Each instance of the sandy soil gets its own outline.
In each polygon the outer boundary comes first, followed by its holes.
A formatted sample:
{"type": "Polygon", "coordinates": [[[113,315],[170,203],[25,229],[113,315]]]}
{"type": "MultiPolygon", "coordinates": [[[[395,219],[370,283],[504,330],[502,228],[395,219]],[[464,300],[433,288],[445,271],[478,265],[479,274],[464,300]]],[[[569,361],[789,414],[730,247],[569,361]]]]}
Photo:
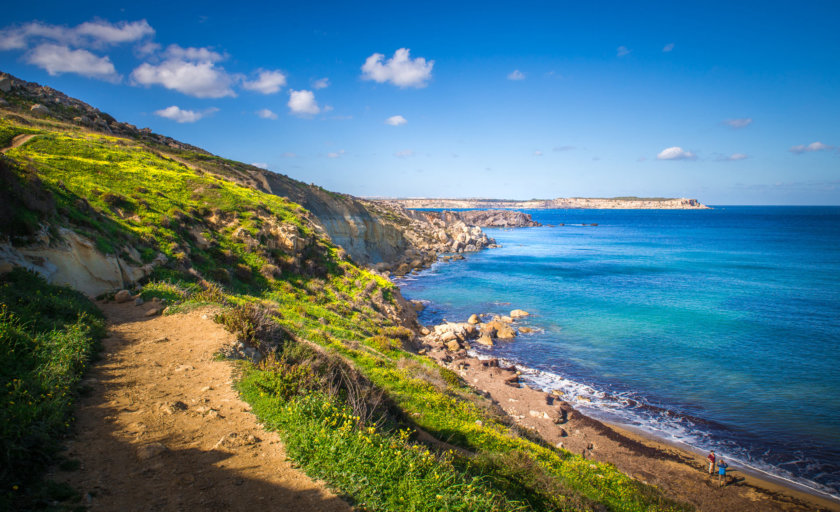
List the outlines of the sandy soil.
{"type": "Polygon", "coordinates": [[[581,414],[562,399],[515,382],[506,382],[517,377],[516,368],[499,368],[497,363],[468,357],[464,351],[454,354],[433,344],[425,346],[429,355],[443,365],[455,371],[469,384],[496,402],[521,425],[535,430],[547,441],[593,460],[612,463],[623,472],[643,482],[657,486],[670,497],[692,504],[702,511],[736,510],[741,511],[788,511],[825,510],[840,511],[840,505],[829,501],[744,474],[730,464],[729,483],[720,488],[717,475],[709,476],[705,456],[686,451],[592,419],[581,414]]]}
{"type": "Polygon", "coordinates": [[[11,144],[7,147],[0,149],[0,152],[4,153],[12,149],[19,147],[27,142],[37,135],[35,134],[21,134],[16,136],[12,139],[11,144]]]}
{"type": "Polygon", "coordinates": [[[81,470],[54,473],[51,478],[66,482],[82,492],[91,510],[124,511],[192,511],[196,510],[237,511],[273,510],[316,511],[349,511],[353,508],[325,488],[324,484],[309,478],[286,460],[278,435],[264,431],[232,388],[233,363],[213,360],[214,353],[230,340],[230,335],[212,321],[212,312],[207,310],[162,317],[144,317],[151,305],[136,306],[131,304],[99,304],[109,320],[109,335],[105,340],[101,359],[85,377],[91,392],[79,402],[77,414],[77,435],[68,447],[67,457],[81,461],[81,470]]]}

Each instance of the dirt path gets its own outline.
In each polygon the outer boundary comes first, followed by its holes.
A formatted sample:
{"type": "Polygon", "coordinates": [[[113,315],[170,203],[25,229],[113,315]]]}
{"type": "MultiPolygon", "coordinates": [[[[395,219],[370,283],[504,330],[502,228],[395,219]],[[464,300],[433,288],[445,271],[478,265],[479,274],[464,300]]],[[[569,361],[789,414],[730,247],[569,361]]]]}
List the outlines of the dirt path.
{"type": "Polygon", "coordinates": [[[76,437],[69,445],[67,457],[81,461],[81,469],[52,475],[54,479],[67,482],[82,493],[91,510],[147,511],[152,510],[179,511],[207,510],[222,511],[290,510],[299,511],[349,511],[353,508],[326,489],[322,482],[313,481],[287,461],[278,435],[264,431],[231,387],[234,367],[230,362],[213,360],[214,353],[231,339],[229,334],[211,320],[212,312],[204,311],[161,317],[145,318],[146,307],[130,304],[99,304],[109,320],[109,335],[103,342],[102,359],[90,371],[86,380],[92,391],[78,405],[76,437]]]}
{"type": "Polygon", "coordinates": [[[4,153],[10,150],[18,147],[24,144],[37,135],[35,134],[22,134],[15,136],[12,140],[11,144],[7,147],[0,149],[0,152],[4,153]]]}

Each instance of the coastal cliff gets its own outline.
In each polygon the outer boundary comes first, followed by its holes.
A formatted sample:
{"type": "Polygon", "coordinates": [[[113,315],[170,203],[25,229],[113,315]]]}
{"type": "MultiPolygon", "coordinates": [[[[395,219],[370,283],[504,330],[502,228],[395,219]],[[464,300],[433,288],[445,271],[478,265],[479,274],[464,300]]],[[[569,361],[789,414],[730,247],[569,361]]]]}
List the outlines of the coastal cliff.
{"type": "Polygon", "coordinates": [[[479,198],[469,199],[424,198],[410,198],[380,199],[390,204],[399,204],[407,208],[460,209],[491,209],[495,208],[516,209],[709,209],[696,199],[678,198],[655,198],[619,197],[617,198],[567,198],[520,200],[490,199],[479,198]]]}

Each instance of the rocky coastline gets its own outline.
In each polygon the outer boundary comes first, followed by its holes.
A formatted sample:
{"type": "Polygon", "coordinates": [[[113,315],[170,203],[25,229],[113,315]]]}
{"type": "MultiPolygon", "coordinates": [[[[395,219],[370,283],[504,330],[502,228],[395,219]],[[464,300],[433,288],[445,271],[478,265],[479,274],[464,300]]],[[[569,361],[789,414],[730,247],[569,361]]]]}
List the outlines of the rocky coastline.
{"type": "Polygon", "coordinates": [[[429,208],[436,209],[709,209],[709,207],[701,203],[697,199],[681,198],[651,198],[629,197],[607,198],[571,198],[518,200],[475,198],[403,198],[379,199],[383,203],[400,205],[406,208],[417,209],[429,208]]]}
{"type": "Polygon", "coordinates": [[[507,315],[484,313],[471,315],[465,322],[448,321],[438,325],[421,327],[417,350],[455,373],[476,392],[490,399],[503,410],[514,423],[535,433],[548,443],[595,461],[609,463],[640,481],[659,487],[669,496],[689,502],[700,510],[719,510],[723,509],[771,511],[840,510],[840,504],[737,468],[729,468],[732,475],[728,484],[721,488],[706,470],[705,455],[680,446],[668,444],[649,435],[600,421],[583,414],[570,403],[585,398],[566,396],[559,390],[542,390],[529,387],[521,378],[526,369],[493,357],[480,356],[472,349],[474,343],[489,347],[499,343],[510,343],[539,330],[538,320],[522,309],[514,309],[507,315]]]}

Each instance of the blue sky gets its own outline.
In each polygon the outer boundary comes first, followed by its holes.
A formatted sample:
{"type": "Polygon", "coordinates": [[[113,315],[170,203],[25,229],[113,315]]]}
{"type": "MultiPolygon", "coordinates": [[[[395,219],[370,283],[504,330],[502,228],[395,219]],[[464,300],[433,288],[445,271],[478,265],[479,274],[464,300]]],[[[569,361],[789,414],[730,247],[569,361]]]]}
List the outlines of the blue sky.
{"type": "Polygon", "coordinates": [[[205,148],[222,156],[253,163],[329,189],[362,196],[543,198],[572,196],[605,197],[629,195],[693,197],[710,204],[840,204],[840,2],[653,3],[517,2],[508,5],[487,2],[273,3],[267,5],[205,2],[190,7],[168,3],[21,2],[5,7],[0,33],[0,70],[57,88],[123,120],[205,148]]]}

